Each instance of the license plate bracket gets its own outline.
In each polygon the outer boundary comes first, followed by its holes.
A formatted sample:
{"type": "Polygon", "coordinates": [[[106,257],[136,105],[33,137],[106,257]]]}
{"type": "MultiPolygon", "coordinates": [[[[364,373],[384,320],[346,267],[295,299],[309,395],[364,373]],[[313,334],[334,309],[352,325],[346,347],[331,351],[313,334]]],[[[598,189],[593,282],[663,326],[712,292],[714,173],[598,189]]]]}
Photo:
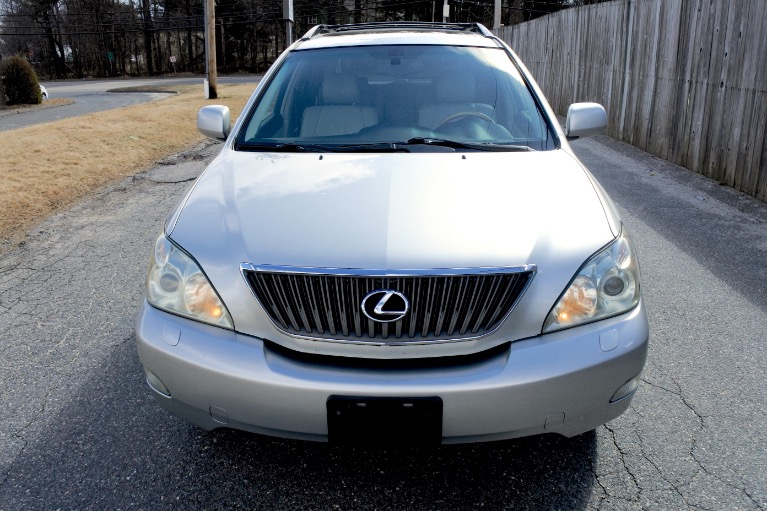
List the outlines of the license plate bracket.
{"type": "Polygon", "coordinates": [[[329,442],[337,444],[356,445],[377,445],[432,446],[441,444],[443,405],[442,399],[438,397],[373,397],[339,396],[333,395],[328,398],[327,403],[329,442]]]}

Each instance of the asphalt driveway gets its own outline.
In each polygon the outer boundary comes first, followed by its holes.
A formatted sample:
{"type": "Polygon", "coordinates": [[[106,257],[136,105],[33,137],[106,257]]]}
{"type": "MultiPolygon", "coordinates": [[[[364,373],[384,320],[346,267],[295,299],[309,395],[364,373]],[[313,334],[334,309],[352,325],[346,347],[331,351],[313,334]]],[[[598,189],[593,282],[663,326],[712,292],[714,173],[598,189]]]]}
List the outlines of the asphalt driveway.
{"type": "Polygon", "coordinates": [[[0,495],[1,511],[36,509],[586,509],[767,509],[767,392],[763,383],[767,357],[767,205],[604,136],[575,143],[576,150],[617,202],[640,253],[645,298],[652,327],[650,355],[639,391],[628,413],[608,425],[574,439],[547,436],[497,443],[410,450],[347,448],[277,439],[226,430],[204,433],[163,412],[151,399],[134,346],[133,322],[141,297],[149,251],[168,211],[215,152],[216,145],[204,145],[100,191],[35,228],[24,244],[0,255],[0,495]]]}

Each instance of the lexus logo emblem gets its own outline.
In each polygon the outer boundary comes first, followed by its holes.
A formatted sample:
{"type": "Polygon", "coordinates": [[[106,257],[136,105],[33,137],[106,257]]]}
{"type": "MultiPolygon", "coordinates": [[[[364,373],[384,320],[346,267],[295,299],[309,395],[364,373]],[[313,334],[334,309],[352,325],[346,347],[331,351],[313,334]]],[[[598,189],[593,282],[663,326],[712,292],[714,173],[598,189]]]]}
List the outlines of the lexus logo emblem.
{"type": "Polygon", "coordinates": [[[373,321],[385,323],[397,321],[405,316],[409,309],[409,303],[406,297],[402,293],[391,290],[378,290],[370,293],[362,300],[361,307],[364,314],[373,321]]]}

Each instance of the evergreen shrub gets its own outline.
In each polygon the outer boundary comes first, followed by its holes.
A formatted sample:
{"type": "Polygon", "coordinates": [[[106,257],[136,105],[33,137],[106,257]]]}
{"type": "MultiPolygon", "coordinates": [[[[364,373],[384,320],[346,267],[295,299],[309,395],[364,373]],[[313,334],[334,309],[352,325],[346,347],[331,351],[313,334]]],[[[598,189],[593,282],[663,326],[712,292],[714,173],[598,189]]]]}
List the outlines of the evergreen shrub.
{"type": "Polygon", "coordinates": [[[34,70],[27,60],[20,56],[13,56],[0,62],[0,75],[2,79],[5,95],[8,105],[21,104],[38,104],[42,102],[42,97],[37,76],[34,70]]]}

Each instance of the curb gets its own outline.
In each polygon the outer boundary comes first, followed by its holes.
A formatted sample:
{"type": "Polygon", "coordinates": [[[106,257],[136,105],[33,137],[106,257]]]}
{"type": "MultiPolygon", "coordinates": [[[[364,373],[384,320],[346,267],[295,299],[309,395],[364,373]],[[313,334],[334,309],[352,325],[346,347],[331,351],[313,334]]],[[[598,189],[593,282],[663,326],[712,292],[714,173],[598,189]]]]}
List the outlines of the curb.
{"type": "Polygon", "coordinates": [[[29,112],[39,111],[40,110],[65,106],[75,103],[75,100],[71,99],[70,98],[67,102],[63,102],[55,104],[47,104],[43,103],[39,105],[17,109],[0,110],[0,117],[3,117],[13,115],[20,115],[29,112]]]}

